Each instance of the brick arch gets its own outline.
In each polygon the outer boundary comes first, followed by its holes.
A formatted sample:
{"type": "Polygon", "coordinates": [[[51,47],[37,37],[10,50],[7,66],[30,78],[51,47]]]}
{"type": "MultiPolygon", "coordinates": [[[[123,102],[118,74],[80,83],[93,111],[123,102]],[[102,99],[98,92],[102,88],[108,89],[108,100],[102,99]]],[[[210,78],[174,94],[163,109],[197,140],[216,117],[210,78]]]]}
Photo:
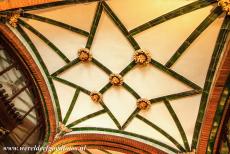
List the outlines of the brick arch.
{"type": "Polygon", "coordinates": [[[59,139],[58,139],[52,143],[51,147],[57,147],[62,146],[62,145],[67,147],[80,146],[85,146],[85,144],[88,149],[100,149],[111,150],[125,153],[130,154],[166,154],[166,153],[160,150],[155,147],[149,145],[135,140],[123,137],[111,135],[103,134],[90,133],[86,133],[84,134],[80,134],[68,135],[64,136],[59,139]]]}
{"type": "Polygon", "coordinates": [[[41,72],[40,73],[39,67],[38,67],[26,48],[13,32],[5,25],[0,23],[0,33],[4,35],[7,39],[14,47],[19,55],[23,60],[27,68],[28,69],[35,80],[34,80],[36,87],[39,92],[43,97],[44,98],[42,102],[42,109],[44,110],[45,116],[46,126],[48,126],[49,126],[49,129],[46,127],[46,135],[48,139],[48,142],[52,142],[53,141],[56,130],[56,121],[55,114],[53,106],[52,101],[48,88],[44,79],[41,72]]]}
{"type": "MultiPolygon", "coordinates": [[[[223,55],[223,58],[221,62],[217,71],[216,79],[213,84],[214,85],[211,93],[207,107],[205,113],[204,119],[202,125],[201,131],[197,148],[197,154],[202,154],[206,153],[210,133],[211,133],[213,121],[215,116],[216,108],[217,110],[218,105],[221,95],[229,74],[230,74],[230,40],[227,44],[225,51],[223,55]]],[[[214,150],[215,151],[217,146],[218,145],[215,145],[214,150]]],[[[218,138],[220,136],[217,136],[217,140],[218,138]]]]}

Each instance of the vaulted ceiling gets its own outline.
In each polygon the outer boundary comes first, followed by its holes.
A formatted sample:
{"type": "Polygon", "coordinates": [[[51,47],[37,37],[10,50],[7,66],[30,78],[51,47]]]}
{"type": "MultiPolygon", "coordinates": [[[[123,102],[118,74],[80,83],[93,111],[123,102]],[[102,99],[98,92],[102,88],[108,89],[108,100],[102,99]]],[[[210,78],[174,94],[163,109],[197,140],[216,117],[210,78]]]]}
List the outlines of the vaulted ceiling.
{"type": "MultiPolygon", "coordinates": [[[[151,145],[169,153],[189,151],[196,149],[203,116],[216,73],[217,68],[222,58],[222,54],[225,48],[225,44],[229,39],[228,35],[230,22],[228,17],[215,0],[138,0],[107,0],[109,1],[91,2],[82,4],[77,1],[66,1],[26,7],[21,10],[18,24],[15,28],[8,24],[11,29],[20,39],[33,57],[43,74],[50,91],[58,120],[73,130],[70,134],[89,133],[93,132],[126,137],[151,145]],[[145,51],[152,58],[145,66],[135,62],[134,55],[138,51],[145,51]],[[87,48],[92,55],[92,60],[88,62],[81,61],[78,54],[78,49],[87,48]],[[115,86],[110,82],[109,78],[112,73],[119,74],[123,81],[122,86],[115,86]],[[150,103],[149,109],[143,110],[137,106],[137,101],[143,99],[150,103]],[[95,91],[102,95],[102,100],[97,103],[92,101],[90,94],[95,91]]],[[[0,12],[3,15],[16,10],[0,12]]]]}

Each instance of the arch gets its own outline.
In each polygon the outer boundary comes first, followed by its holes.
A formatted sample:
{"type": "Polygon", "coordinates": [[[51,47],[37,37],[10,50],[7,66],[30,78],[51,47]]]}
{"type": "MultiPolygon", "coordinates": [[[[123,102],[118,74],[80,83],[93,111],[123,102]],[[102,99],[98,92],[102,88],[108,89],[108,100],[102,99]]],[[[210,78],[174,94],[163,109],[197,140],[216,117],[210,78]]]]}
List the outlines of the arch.
{"type": "Polygon", "coordinates": [[[68,135],[64,136],[52,143],[51,147],[55,147],[64,146],[68,147],[79,146],[85,146],[89,149],[103,149],[116,151],[125,153],[130,154],[136,153],[139,154],[166,154],[166,153],[154,147],[144,143],[127,138],[119,136],[103,134],[89,133],[83,133],[85,134],[80,134],[68,135]]]}
{"type": "MultiPolygon", "coordinates": [[[[199,138],[197,149],[197,154],[201,154],[206,153],[210,133],[211,133],[213,121],[215,116],[216,110],[218,106],[219,101],[226,82],[229,74],[230,74],[230,42],[228,42],[226,46],[225,52],[224,52],[222,61],[221,61],[217,72],[216,79],[213,85],[212,92],[210,93],[209,100],[205,113],[205,114],[202,125],[201,132],[199,138]]],[[[215,151],[216,145],[215,145],[213,150],[215,151]]]]}
{"type": "Polygon", "coordinates": [[[0,24],[0,33],[5,36],[8,40],[14,47],[17,50],[18,54],[25,64],[27,68],[31,74],[34,79],[34,82],[37,90],[40,94],[41,97],[40,97],[42,104],[42,108],[45,114],[46,130],[46,134],[45,140],[47,140],[47,142],[51,142],[53,141],[56,130],[56,121],[55,114],[52,102],[52,100],[45,81],[38,67],[26,48],[13,32],[7,26],[3,24],[0,24]]]}

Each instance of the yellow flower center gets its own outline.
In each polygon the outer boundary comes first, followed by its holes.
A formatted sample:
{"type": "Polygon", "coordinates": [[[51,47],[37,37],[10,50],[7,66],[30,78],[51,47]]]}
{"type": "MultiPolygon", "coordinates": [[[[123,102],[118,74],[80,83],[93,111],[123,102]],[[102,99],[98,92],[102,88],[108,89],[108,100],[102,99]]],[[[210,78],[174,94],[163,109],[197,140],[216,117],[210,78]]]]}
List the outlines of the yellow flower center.
{"type": "Polygon", "coordinates": [[[89,54],[85,52],[82,51],[79,56],[79,59],[83,61],[87,61],[89,58],[89,54]]]}
{"type": "Polygon", "coordinates": [[[144,63],[147,59],[146,55],[142,54],[139,54],[137,57],[137,61],[140,63],[144,63]]]}

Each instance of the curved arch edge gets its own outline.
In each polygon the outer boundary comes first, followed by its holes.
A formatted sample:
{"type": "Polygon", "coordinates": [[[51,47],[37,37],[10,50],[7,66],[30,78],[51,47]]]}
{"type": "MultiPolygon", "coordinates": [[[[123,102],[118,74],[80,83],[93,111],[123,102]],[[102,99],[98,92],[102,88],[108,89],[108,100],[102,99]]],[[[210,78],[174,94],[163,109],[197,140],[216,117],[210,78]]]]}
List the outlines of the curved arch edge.
{"type": "Polygon", "coordinates": [[[68,147],[79,146],[85,146],[89,148],[90,149],[104,149],[117,151],[126,153],[131,154],[135,153],[140,154],[146,153],[155,154],[165,154],[167,153],[157,148],[147,144],[128,138],[121,136],[110,135],[106,134],[92,133],[82,133],[80,134],[73,134],[64,136],[58,139],[52,143],[51,147],[55,147],[64,146],[68,147]]]}
{"type": "Polygon", "coordinates": [[[27,66],[31,73],[34,78],[35,84],[36,82],[36,87],[38,90],[41,96],[41,99],[43,99],[42,104],[42,108],[44,112],[45,116],[46,126],[46,132],[44,142],[48,142],[52,143],[53,142],[56,131],[56,121],[54,109],[51,97],[47,86],[42,74],[39,69],[39,68],[26,48],[23,44],[18,38],[10,29],[9,27],[4,24],[0,23],[0,33],[1,33],[11,42],[14,47],[18,52],[19,55],[23,60],[27,66]]]}
{"type": "MultiPolygon", "coordinates": [[[[216,111],[218,107],[219,101],[221,97],[222,93],[223,90],[229,74],[230,74],[230,41],[228,41],[227,45],[223,54],[223,58],[220,63],[219,67],[217,71],[216,78],[213,85],[212,92],[211,92],[208,104],[206,108],[205,114],[202,125],[198,142],[197,149],[197,154],[201,154],[206,153],[206,151],[208,147],[209,137],[212,130],[213,123],[215,116],[216,111]]],[[[217,147],[216,143],[215,143],[213,151],[215,151],[217,147]]],[[[217,135],[217,141],[219,136],[219,131],[217,135]]]]}

